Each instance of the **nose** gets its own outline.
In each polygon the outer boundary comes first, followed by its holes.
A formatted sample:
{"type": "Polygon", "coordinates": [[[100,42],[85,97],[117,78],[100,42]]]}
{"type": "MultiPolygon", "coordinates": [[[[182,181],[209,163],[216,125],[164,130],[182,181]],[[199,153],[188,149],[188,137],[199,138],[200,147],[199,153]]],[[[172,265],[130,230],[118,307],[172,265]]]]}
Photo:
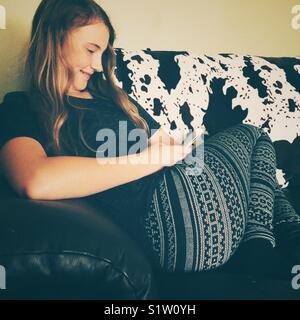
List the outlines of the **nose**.
{"type": "Polygon", "coordinates": [[[99,53],[93,55],[92,62],[91,68],[92,67],[94,71],[98,72],[102,72],[103,71],[102,62],[102,55],[99,51],[99,53]]]}

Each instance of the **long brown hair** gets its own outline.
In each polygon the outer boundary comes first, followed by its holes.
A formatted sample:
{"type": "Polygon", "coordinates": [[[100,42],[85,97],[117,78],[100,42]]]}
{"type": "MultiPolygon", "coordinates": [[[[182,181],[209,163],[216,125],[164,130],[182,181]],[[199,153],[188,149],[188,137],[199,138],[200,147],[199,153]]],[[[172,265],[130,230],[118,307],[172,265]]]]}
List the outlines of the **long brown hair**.
{"type": "MultiPolygon", "coordinates": [[[[35,13],[32,24],[31,37],[28,46],[25,64],[25,77],[27,77],[27,90],[37,110],[41,124],[49,140],[49,144],[56,154],[63,154],[65,150],[73,148],[74,153],[77,154],[76,145],[70,136],[61,135],[61,129],[69,117],[69,112],[65,102],[83,112],[87,108],[73,106],[66,96],[72,80],[72,73],[62,56],[62,49],[68,35],[71,30],[99,21],[103,22],[109,31],[109,39],[108,46],[102,57],[103,73],[95,72],[90,79],[87,87],[94,97],[99,95],[110,99],[124,110],[133,122],[139,127],[149,132],[149,128],[146,121],[140,116],[137,108],[129,99],[126,92],[116,85],[114,75],[116,63],[115,51],[113,47],[116,35],[113,27],[108,16],[102,8],[94,0],[42,0],[35,13]]],[[[80,123],[78,129],[81,142],[90,149],[85,140],[80,123]]],[[[82,112],[79,116],[80,122],[83,117],[82,112]]]]}

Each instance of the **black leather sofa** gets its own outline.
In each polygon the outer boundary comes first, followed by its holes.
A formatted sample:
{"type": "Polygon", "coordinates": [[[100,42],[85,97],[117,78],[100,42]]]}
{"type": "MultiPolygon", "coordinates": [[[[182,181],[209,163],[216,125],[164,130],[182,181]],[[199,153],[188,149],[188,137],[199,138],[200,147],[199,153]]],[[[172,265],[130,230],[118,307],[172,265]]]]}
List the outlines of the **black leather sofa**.
{"type": "MultiPolygon", "coordinates": [[[[0,264],[6,268],[6,290],[0,290],[0,299],[106,299],[121,300],[178,299],[182,300],[189,299],[300,299],[300,290],[293,289],[290,281],[256,278],[252,276],[242,275],[236,270],[230,268],[191,274],[168,274],[153,269],[138,245],[106,216],[104,212],[81,199],[74,199],[55,201],[37,201],[18,198],[2,176],[0,184],[0,264]]],[[[296,200],[300,190],[298,185],[288,194],[296,200]]],[[[300,209],[300,203],[294,202],[300,209]]]]}

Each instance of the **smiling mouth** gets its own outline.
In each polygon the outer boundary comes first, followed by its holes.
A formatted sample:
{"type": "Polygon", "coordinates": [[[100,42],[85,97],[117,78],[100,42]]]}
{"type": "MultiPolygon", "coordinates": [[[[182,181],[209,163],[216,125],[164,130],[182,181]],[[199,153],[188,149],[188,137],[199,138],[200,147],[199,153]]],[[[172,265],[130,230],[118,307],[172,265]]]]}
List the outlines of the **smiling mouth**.
{"type": "Polygon", "coordinates": [[[88,79],[92,76],[91,75],[82,71],[80,71],[86,79],[88,79]]]}

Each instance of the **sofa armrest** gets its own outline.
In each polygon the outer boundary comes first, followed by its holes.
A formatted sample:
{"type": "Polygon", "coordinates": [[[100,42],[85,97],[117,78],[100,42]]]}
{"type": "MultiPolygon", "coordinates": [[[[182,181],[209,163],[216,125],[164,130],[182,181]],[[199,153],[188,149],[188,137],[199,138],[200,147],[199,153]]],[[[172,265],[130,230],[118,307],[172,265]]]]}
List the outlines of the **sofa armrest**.
{"type": "Polygon", "coordinates": [[[106,217],[104,213],[80,199],[53,201],[36,201],[11,197],[0,200],[0,264],[6,268],[6,290],[0,290],[1,294],[6,298],[73,299],[149,299],[154,295],[152,271],[150,266],[137,244],[106,217]]]}

